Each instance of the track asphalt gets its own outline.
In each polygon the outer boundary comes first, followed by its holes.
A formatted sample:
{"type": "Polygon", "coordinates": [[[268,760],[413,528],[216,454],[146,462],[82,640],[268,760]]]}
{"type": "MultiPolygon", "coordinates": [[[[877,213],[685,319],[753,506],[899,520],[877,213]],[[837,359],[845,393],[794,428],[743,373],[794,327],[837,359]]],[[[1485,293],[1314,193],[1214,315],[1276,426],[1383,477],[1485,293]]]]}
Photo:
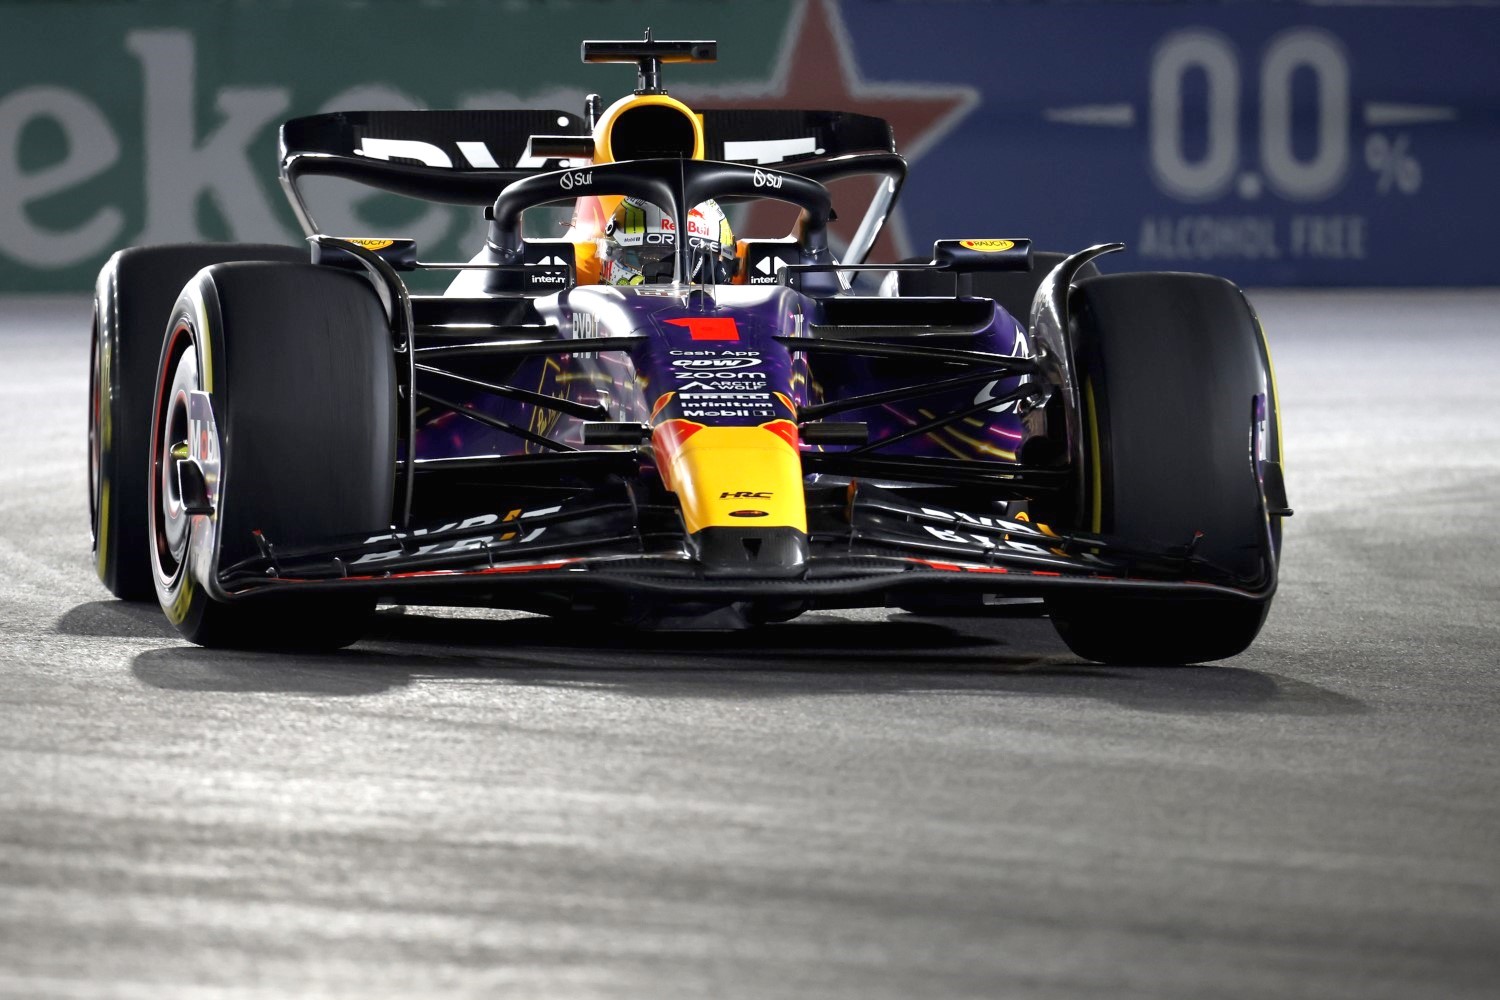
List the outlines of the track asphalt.
{"type": "Polygon", "coordinates": [[[337,656],[214,654],[181,643],[155,609],[111,601],[90,570],[85,491],[86,299],[0,299],[0,996],[11,998],[743,997],[934,998],[1492,998],[1500,985],[1500,291],[1437,293],[1263,293],[1255,296],[1280,367],[1291,503],[1281,592],[1263,635],[1250,652],[1216,666],[1108,669],[1071,658],[1044,620],[1020,617],[922,618],[898,612],[824,614],[739,635],[582,635],[565,622],[506,615],[385,614],[371,638],[337,656]]]}

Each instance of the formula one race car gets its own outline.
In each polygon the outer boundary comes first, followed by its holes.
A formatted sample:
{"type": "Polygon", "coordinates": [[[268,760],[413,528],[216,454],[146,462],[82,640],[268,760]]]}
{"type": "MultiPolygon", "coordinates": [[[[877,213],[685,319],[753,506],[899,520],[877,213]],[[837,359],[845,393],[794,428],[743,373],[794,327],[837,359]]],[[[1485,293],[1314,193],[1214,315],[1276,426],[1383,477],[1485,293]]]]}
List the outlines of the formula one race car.
{"type": "Polygon", "coordinates": [[[556,111],[349,112],[298,118],[283,125],[281,175],[311,249],[226,244],[140,247],[115,254],[98,279],[92,352],[90,482],[97,572],[116,596],[156,599],[186,637],[205,646],[338,646],[357,640],[377,602],[501,607],[646,627],[729,628],[788,620],[810,609],[870,606],[944,612],[1005,598],[1038,598],[1073,652],[1101,662],[1183,663],[1234,656],[1257,636],[1276,586],[1284,496],[1275,391],[1262,330],[1240,291],[1221,278],[1179,273],[1098,274],[1093,261],[1120,244],[1050,255],[1015,237],[938,240],[929,261],[864,264],[906,174],[883,120],[832,111],[693,110],[660,88],[661,64],[713,60],[716,43],[652,41],[583,43],[585,62],[635,62],[639,87],[607,109],[591,94],[582,116],[556,111]],[[440,202],[486,206],[486,246],[469,262],[425,263],[407,239],[334,237],[318,231],[298,181],[317,173],[440,202]],[[836,257],[830,245],[831,182],[859,174],[879,178],[858,230],[836,257]],[[769,199],[797,210],[793,236],[734,240],[724,210],[769,199]],[[564,203],[574,215],[564,239],[527,238],[522,213],[564,203]],[[402,274],[447,269],[458,272],[446,294],[413,294],[402,274]]]}

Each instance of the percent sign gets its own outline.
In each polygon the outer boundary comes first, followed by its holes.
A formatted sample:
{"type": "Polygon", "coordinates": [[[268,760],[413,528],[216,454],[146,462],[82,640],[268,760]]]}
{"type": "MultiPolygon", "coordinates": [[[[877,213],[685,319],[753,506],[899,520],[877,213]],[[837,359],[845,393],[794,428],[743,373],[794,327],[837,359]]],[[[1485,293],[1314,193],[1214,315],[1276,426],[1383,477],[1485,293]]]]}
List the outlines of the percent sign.
{"type": "Polygon", "coordinates": [[[1409,136],[1405,134],[1398,134],[1393,141],[1384,133],[1372,133],[1365,143],[1365,158],[1367,166],[1377,177],[1376,189],[1380,195],[1388,194],[1394,188],[1407,195],[1415,194],[1421,188],[1422,176],[1421,164],[1411,152],[1409,136]]]}

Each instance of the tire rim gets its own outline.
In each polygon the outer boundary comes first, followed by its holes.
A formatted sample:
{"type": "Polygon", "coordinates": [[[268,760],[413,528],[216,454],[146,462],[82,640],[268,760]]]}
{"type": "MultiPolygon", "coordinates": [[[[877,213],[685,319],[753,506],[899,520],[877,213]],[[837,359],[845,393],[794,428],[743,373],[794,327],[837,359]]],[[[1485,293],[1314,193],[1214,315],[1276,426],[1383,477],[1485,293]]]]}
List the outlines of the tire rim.
{"type": "Polygon", "coordinates": [[[97,552],[100,536],[100,520],[101,510],[103,429],[102,424],[103,402],[103,381],[100,376],[101,353],[99,320],[96,308],[92,329],[90,365],[89,373],[88,480],[91,532],[93,549],[97,552]]]}
{"type": "Polygon", "coordinates": [[[197,354],[191,333],[184,325],[175,329],[162,374],[153,429],[150,479],[153,541],[158,578],[172,590],[183,573],[191,539],[191,517],[184,510],[176,468],[176,461],[189,457],[189,393],[199,388],[197,354]]]}

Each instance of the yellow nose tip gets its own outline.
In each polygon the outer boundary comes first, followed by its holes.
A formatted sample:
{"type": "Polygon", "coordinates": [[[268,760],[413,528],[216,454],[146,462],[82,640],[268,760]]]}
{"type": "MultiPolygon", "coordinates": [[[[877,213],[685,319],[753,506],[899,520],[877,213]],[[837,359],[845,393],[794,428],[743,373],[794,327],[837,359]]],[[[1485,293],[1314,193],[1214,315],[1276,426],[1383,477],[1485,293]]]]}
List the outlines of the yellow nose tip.
{"type": "Polygon", "coordinates": [[[677,494],[688,533],[695,533],[707,527],[787,527],[806,532],[806,512],[800,456],[795,445],[795,426],[785,420],[762,426],[711,427],[684,420],[667,420],[657,427],[652,437],[658,467],[668,488],[677,494]]]}

